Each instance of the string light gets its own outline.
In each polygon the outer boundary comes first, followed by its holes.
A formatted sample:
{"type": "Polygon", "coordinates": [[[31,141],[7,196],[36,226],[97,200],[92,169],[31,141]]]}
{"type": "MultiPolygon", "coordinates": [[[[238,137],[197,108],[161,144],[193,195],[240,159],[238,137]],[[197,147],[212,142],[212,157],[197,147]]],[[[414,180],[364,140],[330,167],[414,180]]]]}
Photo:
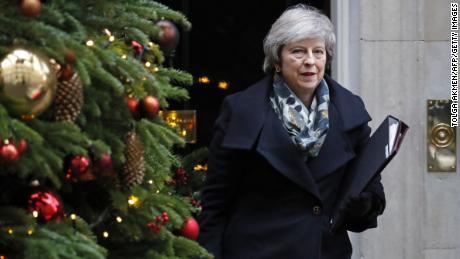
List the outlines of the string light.
{"type": "Polygon", "coordinates": [[[93,47],[94,45],[94,41],[92,40],[88,40],[87,42],[86,40],[86,45],[89,47],[93,47]]]}
{"type": "Polygon", "coordinates": [[[115,38],[113,35],[109,37],[109,41],[112,42],[116,39],[115,38]]]}
{"type": "Polygon", "coordinates": [[[154,72],[158,72],[159,70],[159,69],[156,65],[153,69],[154,72]]]}
{"type": "Polygon", "coordinates": [[[106,238],[110,237],[109,236],[109,233],[106,231],[103,232],[103,237],[106,238]]]}
{"type": "Polygon", "coordinates": [[[153,180],[149,180],[148,182],[150,185],[153,184],[153,180]]]}
{"type": "Polygon", "coordinates": [[[198,164],[194,166],[194,170],[197,171],[207,171],[208,167],[208,165],[206,164],[204,165],[198,164]]]}
{"type": "Polygon", "coordinates": [[[218,88],[225,90],[228,89],[229,85],[229,83],[225,81],[219,81],[218,86],[218,88]]]}
{"type": "Polygon", "coordinates": [[[160,192],[160,190],[157,190],[156,193],[159,194],[160,192]]]}
{"type": "Polygon", "coordinates": [[[7,230],[8,234],[12,235],[14,232],[12,228],[10,228],[7,230]]]}
{"type": "Polygon", "coordinates": [[[128,200],[128,204],[133,207],[137,205],[139,201],[139,198],[133,195],[131,195],[128,200]]]}
{"type": "Polygon", "coordinates": [[[120,223],[122,222],[122,218],[118,216],[117,215],[116,220],[119,224],[120,223]]]}
{"type": "Polygon", "coordinates": [[[112,36],[112,33],[106,28],[105,30],[104,28],[104,33],[109,36],[112,36]]]}
{"type": "Polygon", "coordinates": [[[210,81],[209,77],[205,76],[200,77],[198,78],[198,82],[204,84],[209,84],[210,82],[210,81]]]}
{"type": "Polygon", "coordinates": [[[147,61],[146,63],[145,61],[145,65],[147,68],[151,66],[151,63],[147,61]]]}
{"type": "Polygon", "coordinates": [[[33,230],[31,229],[30,228],[27,232],[28,235],[32,235],[33,234],[33,230]]]}
{"type": "Polygon", "coordinates": [[[37,218],[39,214],[37,210],[36,212],[35,209],[32,213],[33,217],[36,218],[37,218]]]}
{"type": "Polygon", "coordinates": [[[122,59],[126,59],[127,57],[128,56],[124,54],[123,56],[122,54],[122,59]]]}
{"type": "Polygon", "coordinates": [[[76,215],[75,214],[71,214],[70,216],[71,220],[76,220],[76,215]]]}

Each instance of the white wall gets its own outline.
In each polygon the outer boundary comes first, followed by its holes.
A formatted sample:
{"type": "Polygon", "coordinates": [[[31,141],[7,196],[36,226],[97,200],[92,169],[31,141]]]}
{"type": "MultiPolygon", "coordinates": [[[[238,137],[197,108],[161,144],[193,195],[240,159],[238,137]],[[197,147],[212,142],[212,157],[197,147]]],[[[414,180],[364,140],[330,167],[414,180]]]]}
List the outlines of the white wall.
{"type": "Polygon", "coordinates": [[[352,238],[355,250],[354,258],[384,259],[460,259],[460,174],[456,173],[428,173],[426,167],[426,99],[450,99],[450,3],[455,1],[439,0],[332,0],[331,4],[333,20],[337,28],[339,45],[333,70],[337,79],[362,96],[373,119],[371,125],[374,129],[388,113],[394,115],[408,123],[411,128],[399,154],[395,158],[382,175],[387,197],[387,209],[379,221],[379,227],[352,238]]]}

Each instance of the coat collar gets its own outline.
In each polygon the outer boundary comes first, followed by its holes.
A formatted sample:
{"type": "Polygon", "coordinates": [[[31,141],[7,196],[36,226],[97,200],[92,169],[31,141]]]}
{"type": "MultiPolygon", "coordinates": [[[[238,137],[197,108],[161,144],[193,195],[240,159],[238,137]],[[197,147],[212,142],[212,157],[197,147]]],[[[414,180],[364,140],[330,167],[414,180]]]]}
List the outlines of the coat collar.
{"type": "Polygon", "coordinates": [[[272,78],[267,76],[249,88],[231,97],[232,108],[232,114],[222,146],[226,148],[243,149],[255,149],[278,171],[316,197],[321,200],[318,188],[315,181],[319,181],[355,156],[345,132],[371,120],[369,116],[365,110],[361,100],[329,77],[325,76],[330,92],[330,100],[329,119],[330,126],[328,134],[318,156],[310,159],[305,163],[302,154],[295,146],[273,110],[269,100],[269,96],[272,85],[272,78]]]}

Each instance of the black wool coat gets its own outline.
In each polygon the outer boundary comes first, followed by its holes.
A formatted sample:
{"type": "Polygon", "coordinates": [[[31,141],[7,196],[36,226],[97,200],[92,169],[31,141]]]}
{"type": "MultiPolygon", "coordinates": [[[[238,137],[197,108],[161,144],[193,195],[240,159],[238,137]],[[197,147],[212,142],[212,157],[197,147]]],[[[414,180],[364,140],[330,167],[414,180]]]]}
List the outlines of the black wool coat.
{"type": "Polygon", "coordinates": [[[326,75],[330,93],[329,118],[329,130],[324,143],[317,157],[306,160],[296,147],[271,106],[269,98],[272,87],[272,77],[266,77],[244,91],[229,96],[224,99],[220,115],[216,121],[213,136],[209,150],[208,170],[205,185],[202,191],[202,212],[199,217],[200,229],[199,242],[218,258],[231,259],[343,259],[351,257],[351,246],[346,230],[359,232],[377,226],[376,216],[384,210],[385,198],[379,175],[368,185],[367,190],[372,192],[380,203],[380,211],[357,222],[347,224],[334,235],[329,231],[331,216],[335,208],[343,177],[347,174],[347,166],[369,137],[371,129],[367,124],[371,119],[367,112],[361,99],[343,87],[326,75]]]}

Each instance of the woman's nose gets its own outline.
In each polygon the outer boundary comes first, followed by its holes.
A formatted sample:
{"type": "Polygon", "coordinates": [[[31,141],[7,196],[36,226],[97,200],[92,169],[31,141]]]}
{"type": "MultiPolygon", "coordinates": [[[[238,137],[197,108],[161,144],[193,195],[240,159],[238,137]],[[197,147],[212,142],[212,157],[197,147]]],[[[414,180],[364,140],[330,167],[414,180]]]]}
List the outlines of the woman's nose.
{"type": "Polygon", "coordinates": [[[304,62],[305,64],[312,65],[315,63],[315,58],[313,54],[314,53],[306,53],[304,62]]]}

